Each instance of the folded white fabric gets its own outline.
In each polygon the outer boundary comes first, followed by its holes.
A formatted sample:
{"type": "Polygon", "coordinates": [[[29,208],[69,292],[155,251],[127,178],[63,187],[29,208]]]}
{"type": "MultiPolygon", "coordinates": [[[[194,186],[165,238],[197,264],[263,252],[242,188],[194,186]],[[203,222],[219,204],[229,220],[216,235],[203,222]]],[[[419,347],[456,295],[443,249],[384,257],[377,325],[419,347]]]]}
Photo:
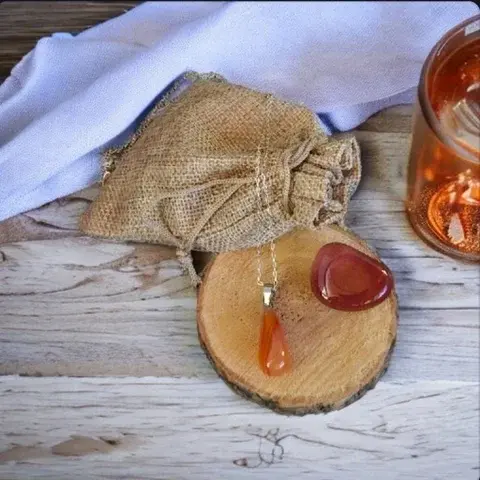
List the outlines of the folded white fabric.
{"type": "Polygon", "coordinates": [[[121,16],[74,36],[63,32],[40,40],[32,52],[26,55],[0,87],[0,220],[39,206],[92,184],[99,179],[101,151],[108,146],[122,142],[132,131],[160,93],[184,71],[217,72],[232,82],[273,93],[280,97],[305,104],[317,112],[327,131],[351,129],[376,111],[387,106],[411,101],[423,61],[433,45],[449,28],[478,12],[478,7],[472,2],[147,2],[121,16]]]}

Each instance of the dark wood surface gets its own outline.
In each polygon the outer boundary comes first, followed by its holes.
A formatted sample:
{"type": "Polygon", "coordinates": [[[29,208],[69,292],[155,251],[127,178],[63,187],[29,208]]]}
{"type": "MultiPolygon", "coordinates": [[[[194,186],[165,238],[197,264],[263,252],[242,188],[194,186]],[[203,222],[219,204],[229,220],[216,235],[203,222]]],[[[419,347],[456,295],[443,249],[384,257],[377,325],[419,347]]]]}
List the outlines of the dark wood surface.
{"type": "Polygon", "coordinates": [[[0,79],[7,77],[15,64],[27,53],[32,49],[40,38],[58,32],[77,33],[104,21],[122,14],[142,2],[135,1],[121,2],[80,2],[74,1],[70,2],[64,1],[55,2],[33,1],[29,2],[13,1],[0,2],[0,79]]]}

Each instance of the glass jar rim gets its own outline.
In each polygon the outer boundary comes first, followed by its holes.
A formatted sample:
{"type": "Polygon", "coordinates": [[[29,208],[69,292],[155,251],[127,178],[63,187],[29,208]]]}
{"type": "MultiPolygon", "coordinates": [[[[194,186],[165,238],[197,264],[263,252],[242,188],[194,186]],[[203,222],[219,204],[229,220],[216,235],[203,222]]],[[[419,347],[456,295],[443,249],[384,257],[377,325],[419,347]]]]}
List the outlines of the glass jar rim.
{"type": "MultiPolygon", "coordinates": [[[[434,59],[438,54],[456,35],[465,30],[468,26],[480,21],[480,13],[465,20],[452,28],[443,35],[434,46],[428,55],[423,65],[421,72],[418,89],[418,96],[419,104],[425,119],[432,131],[441,142],[451,148],[467,160],[471,157],[466,150],[459,145],[451,136],[442,131],[443,130],[440,122],[432,107],[427,88],[427,77],[432,65],[434,59]]],[[[475,161],[478,163],[478,159],[475,161]]]]}

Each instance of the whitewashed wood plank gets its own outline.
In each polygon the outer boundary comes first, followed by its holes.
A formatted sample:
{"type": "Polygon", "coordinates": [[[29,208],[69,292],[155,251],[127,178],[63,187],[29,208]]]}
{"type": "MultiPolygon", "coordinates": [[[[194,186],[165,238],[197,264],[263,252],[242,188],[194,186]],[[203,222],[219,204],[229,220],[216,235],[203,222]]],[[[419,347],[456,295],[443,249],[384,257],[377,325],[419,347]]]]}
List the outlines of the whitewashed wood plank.
{"type": "Polygon", "coordinates": [[[55,201],[48,204],[35,210],[25,213],[24,216],[34,220],[37,224],[41,224],[63,230],[67,235],[69,231],[78,231],[78,220],[80,216],[86,209],[90,203],[90,200],[67,198],[55,201]]]}
{"type": "Polygon", "coordinates": [[[99,187],[100,186],[96,185],[80,191],[67,197],[56,200],[39,208],[0,222],[0,244],[31,240],[39,240],[63,238],[82,235],[78,230],[78,221],[80,216],[85,210],[89,204],[98,195],[99,187]]]}
{"type": "MultiPolygon", "coordinates": [[[[79,314],[65,315],[60,330],[57,323],[46,319],[17,316],[4,323],[0,348],[0,374],[93,376],[124,375],[182,376],[215,379],[216,375],[211,368],[198,344],[194,308],[176,311],[152,313],[130,311],[113,313],[106,318],[100,316],[91,318],[79,314]]],[[[476,381],[479,377],[478,353],[479,349],[478,316],[476,310],[450,310],[447,314],[440,310],[408,310],[401,313],[397,344],[389,369],[382,380],[389,382],[408,379],[476,381]]]]}
{"type": "Polygon", "coordinates": [[[436,480],[475,480],[478,476],[478,385],[459,382],[429,382],[388,385],[382,384],[347,409],[329,414],[303,417],[287,417],[272,413],[239,398],[220,382],[179,379],[127,379],[110,378],[100,379],[36,378],[0,377],[1,420],[0,447],[0,479],[136,479],[141,480],[167,478],[196,480],[218,478],[234,478],[329,479],[436,480]]]}
{"type": "Polygon", "coordinates": [[[384,110],[376,114],[358,127],[356,131],[371,131],[375,132],[402,133],[411,133],[413,106],[411,105],[399,105],[384,110]]]}
{"type": "MultiPolygon", "coordinates": [[[[0,265],[0,373],[13,373],[47,375],[156,375],[211,376],[211,371],[198,345],[195,323],[195,294],[175,259],[173,250],[168,247],[109,243],[81,237],[5,245],[1,248],[4,260],[0,265]]],[[[405,258],[392,256],[385,259],[395,274],[401,309],[398,346],[392,364],[392,378],[458,379],[473,380],[478,377],[478,270],[469,267],[459,268],[436,258],[405,258]]]]}
{"type": "MultiPolygon", "coordinates": [[[[9,307],[15,311],[32,301],[36,304],[39,299],[48,303],[61,303],[65,313],[75,313],[77,299],[88,304],[95,297],[97,302],[109,305],[113,302],[131,301],[134,297],[145,298],[158,291],[151,289],[169,282],[170,276],[177,277],[182,273],[176,260],[174,250],[168,247],[104,242],[84,237],[55,240],[26,242],[1,246],[3,260],[0,264],[0,296],[4,308],[9,307]]],[[[395,274],[402,308],[478,308],[478,289],[479,279],[477,266],[460,263],[445,257],[415,256],[401,256],[401,243],[383,258],[395,274]]],[[[187,288],[188,283],[182,283],[180,292],[187,288]]],[[[379,245],[373,241],[373,247],[379,249],[379,245]]]]}
{"type": "Polygon", "coordinates": [[[465,310],[420,310],[414,309],[400,311],[399,325],[397,333],[397,344],[388,370],[383,378],[384,382],[392,382],[407,379],[444,380],[461,380],[477,382],[480,377],[480,367],[479,356],[480,346],[479,323],[479,313],[477,309],[465,310]]]}

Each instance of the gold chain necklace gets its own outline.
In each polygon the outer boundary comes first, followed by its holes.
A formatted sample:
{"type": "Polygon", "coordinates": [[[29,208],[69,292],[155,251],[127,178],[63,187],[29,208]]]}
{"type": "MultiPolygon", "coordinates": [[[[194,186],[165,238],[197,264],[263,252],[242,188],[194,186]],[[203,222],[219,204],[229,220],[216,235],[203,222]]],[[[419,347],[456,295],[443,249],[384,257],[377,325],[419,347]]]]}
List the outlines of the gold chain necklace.
{"type": "MultiPolygon", "coordinates": [[[[270,240],[270,255],[272,267],[272,273],[273,283],[265,283],[262,279],[262,272],[263,268],[262,257],[262,247],[261,245],[257,247],[257,284],[263,288],[263,299],[264,307],[272,307],[275,293],[278,285],[278,276],[276,256],[276,251],[275,240],[270,240]]],[[[265,198],[266,211],[270,219],[272,217],[270,207],[267,195],[266,177],[260,166],[261,164],[261,152],[259,147],[257,155],[256,188],[259,205],[261,210],[262,204],[262,187],[265,198]]]]}

